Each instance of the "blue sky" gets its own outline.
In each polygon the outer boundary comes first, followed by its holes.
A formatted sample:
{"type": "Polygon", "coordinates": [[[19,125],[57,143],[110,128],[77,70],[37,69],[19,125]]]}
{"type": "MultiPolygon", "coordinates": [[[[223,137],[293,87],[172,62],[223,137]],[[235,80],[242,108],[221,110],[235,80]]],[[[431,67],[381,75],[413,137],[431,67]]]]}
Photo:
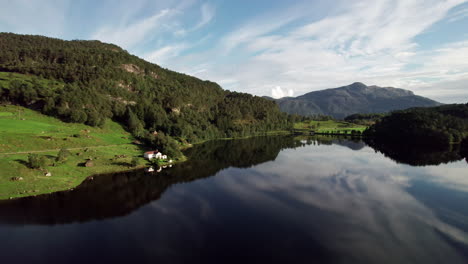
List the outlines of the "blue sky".
{"type": "Polygon", "coordinates": [[[227,0],[210,1],[198,0],[138,0],[128,1],[102,0],[98,1],[76,0],[0,0],[0,31],[28,34],[37,34],[66,39],[96,39],[117,44],[140,57],[167,68],[217,82],[225,89],[277,97],[292,95],[296,96],[311,91],[341,86],[358,81],[371,85],[390,86],[404,88],[446,103],[468,101],[468,0],[337,0],[333,1],[227,0]]]}

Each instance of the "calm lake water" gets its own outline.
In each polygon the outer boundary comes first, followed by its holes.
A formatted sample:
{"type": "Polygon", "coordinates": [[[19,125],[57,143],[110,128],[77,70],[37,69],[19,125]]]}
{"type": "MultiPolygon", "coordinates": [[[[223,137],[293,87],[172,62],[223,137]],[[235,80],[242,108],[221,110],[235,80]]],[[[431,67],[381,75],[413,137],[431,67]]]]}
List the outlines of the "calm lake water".
{"type": "Polygon", "coordinates": [[[4,263],[157,263],[224,263],[228,262],[329,263],[468,263],[468,164],[455,150],[435,153],[413,150],[385,150],[383,155],[362,142],[335,138],[258,137],[252,139],[208,142],[188,150],[189,161],[153,174],[140,171],[98,176],[72,191],[0,202],[0,260],[4,263]]]}

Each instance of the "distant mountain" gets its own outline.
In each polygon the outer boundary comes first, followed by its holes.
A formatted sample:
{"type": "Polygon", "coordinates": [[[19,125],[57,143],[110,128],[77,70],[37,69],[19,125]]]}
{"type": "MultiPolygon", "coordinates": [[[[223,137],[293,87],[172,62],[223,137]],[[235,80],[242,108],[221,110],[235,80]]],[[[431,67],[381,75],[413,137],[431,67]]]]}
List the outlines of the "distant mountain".
{"type": "Polygon", "coordinates": [[[275,100],[282,111],[292,114],[307,115],[319,114],[332,116],[336,118],[342,118],[355,113],[380,113],[416,107],[428,107],[441,105],[440,103],[430,99],[416,95],[412,91],[397,88],[389,87],[367,86],[362,83],[357,82],[350,85],[337,88],[311,92],[297,97],[286,97],[275,100]]]}

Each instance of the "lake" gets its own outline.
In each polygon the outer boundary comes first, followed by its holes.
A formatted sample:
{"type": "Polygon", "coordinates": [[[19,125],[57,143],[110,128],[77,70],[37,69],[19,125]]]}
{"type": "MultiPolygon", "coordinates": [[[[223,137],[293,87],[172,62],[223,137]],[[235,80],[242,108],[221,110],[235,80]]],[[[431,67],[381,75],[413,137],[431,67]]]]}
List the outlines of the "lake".
{"type": "Polygon", "coordinates": [[[113,262],[144,263],[222,263],[230,262],[315,263],[468,263],[468,163],[455,149],[433,153],[426,150],[373,148],[358,140],[328,137],[297,137],[283,136],[224,141],[210,141],[187,150],[188,162],[163,169],[160,173],[147,173],[138,171],[96,176],[70,191],[0,202],[0,250],[2,263],[109,263],[113,262]]]}

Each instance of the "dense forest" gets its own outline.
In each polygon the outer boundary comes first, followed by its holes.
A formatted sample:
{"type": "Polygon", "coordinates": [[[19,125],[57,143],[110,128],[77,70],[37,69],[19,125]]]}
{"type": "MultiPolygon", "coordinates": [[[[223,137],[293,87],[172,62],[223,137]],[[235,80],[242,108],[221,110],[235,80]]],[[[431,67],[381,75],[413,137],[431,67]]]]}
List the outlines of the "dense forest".
{"type": "Polygon", "coordinates": [[[217,84],[165,69],[130,54],[118,46],[97,41],[83,41],[79,40],[67,41],[40,36],[20,35],[9,33],[0,33],[0,102],[18,104],[34,109],[69,122],[83,123],[93,126],[102,126],[108,117],[117,121],[127,127],[132,134],[152,145],[160,148],[174,157],[180,154],[177,147],[178,142],[194,142],[223,137],[247,136],[273,130],[284,130],[292,127],[294,118],[280,112],[275,102],[247,94],[225,91],[217,84]]]}
{"type": "Polygon", "coordinates": [[[409,146],[416,145],[432,148],[445,149],[452,143],[460,143],[467,140],[468,134],[468,104],[454,104],[428,108],[414,108],[400,111],[396,111],[384,117],[366,130],[363,135],[372,141],[379,143],[389,143],[409,146]]]}

